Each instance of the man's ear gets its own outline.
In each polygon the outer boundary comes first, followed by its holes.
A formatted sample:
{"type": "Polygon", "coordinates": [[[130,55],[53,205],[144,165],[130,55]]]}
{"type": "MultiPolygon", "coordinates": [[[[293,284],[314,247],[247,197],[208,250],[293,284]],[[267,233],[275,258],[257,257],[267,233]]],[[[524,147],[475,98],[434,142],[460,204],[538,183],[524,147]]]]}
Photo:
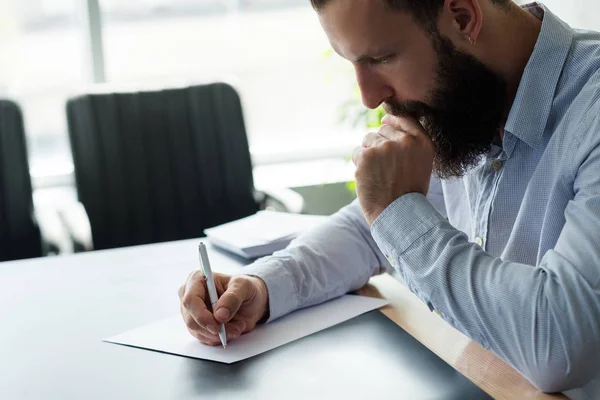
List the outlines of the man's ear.
{"type": "Polygon", "coordinates": [[[483,14],[480,6],[478,0],[445,0],[444,5],[444,12],[452,18],[452,26],[457,36],[464,39],[467,45],[474,45],[479,37],[483,23],[483,14]]]}

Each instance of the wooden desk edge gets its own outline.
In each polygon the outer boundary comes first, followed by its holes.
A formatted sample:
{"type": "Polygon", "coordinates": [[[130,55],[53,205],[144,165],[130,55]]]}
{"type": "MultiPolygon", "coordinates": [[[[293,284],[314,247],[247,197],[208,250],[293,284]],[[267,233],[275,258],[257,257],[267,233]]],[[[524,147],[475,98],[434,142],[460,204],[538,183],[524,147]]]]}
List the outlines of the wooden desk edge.
{"type": "Polygon", "coordinates": [[[563,394],[546,394],[539,391],[518,372],[494,354],[468,338],[427,308],[407,287],[389,274],[385,274],[371,279],[370,283],[359,291],[359,294],[373,297],[384,298],[390,301],[389,305],[381,309],[381,312],[421,343],[495,399],[568,399],[563,394]]]}

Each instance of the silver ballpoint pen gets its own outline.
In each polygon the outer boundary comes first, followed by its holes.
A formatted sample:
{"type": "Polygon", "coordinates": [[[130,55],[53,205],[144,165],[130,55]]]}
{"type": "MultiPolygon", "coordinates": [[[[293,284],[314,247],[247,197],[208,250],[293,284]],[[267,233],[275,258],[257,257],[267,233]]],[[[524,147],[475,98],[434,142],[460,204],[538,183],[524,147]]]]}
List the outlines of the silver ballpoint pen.
{"type": "MultiPolygon", "coordinates": [[[[211,304],[211,309],[214,313],[214,308],[218,300],[218,296],[214,281],[214,278],[211,269],[206,247],[202,241],[199,245],[199,255],[201,267],[202,272],[206,278],[207,285],[209,297],[211,304]]],[[[221,324],[219,333],[219,337],[224,348],[227,348],[227,338],[224,324],[221,324]]]]}

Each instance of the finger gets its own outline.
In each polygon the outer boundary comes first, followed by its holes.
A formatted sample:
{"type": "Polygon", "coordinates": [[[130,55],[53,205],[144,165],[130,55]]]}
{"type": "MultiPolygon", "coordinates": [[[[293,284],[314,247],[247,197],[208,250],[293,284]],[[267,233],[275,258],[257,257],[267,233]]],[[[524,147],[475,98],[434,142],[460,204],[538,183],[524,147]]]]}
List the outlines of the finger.
{"type": "Polygon", "coordinates": [[[394,116],[393,116],[390,114],[386,114],[382,119],[381,123],[384,125],[394,125],[394,116]]]}
{"type": "Polygon", "coordinates": [[[242,335],[251,329],[247,329],[247,324],[243,321],[232,321],[232,322],[225,324],[225,329],[228,340],[234,340],[238,338],[242,335]]]}
{"type": "MultiPolygon", "coordinates": [[[[190,315],[182,307],[182,312],[185,316],[184,318],[187,328],[191,335],[195,337],[203,343],[212,345],[221,343],[220,338],[217,334],[212,333],[198,325],[190,315]]],[[[233,321],[225,325],[226,334],[228,340],[234,340],[240,337],[246,330],[247,325],[245,321],[239,320],[241,321],[233,321]]]]}
{"type": "Polygon", "coordinates": [[[215,311],[214,315],[217,322],[224,323],[229,322],[236,314],[244,301],[251,298],[254,288],[248,280],[240,278],[233,278],[229,283],[227,289],[219,299],[215,306],[215,311]]]}
{"type": "MultiPolygon", "coordinates": [[[[210,332],[207,328],[200,326],[182,305],[180,308],[186,326],[190,332],[195,332],[199,333],[208,338],[215,340],[219,340],[218,335],[218,331],[215,333],[210,332]]],[[[216,330],[216,325],[215,328],[216,330]]]]}
{"type": "Polygon", "coordinates": [[[216,346],[221,345],[221,342],[219,338],[215,338],[211,336],[206,336],[201,333],[193,331],[190,330],[191,335],[197,339],[202,343],[206,345],[212,346],[216,346]]]}
{"type": "Polygon", "coordinates": [[[188,277],[183,285],[181,285],[178,291],[178,295],[181,302],[180,305],[180,311],[183,318],[190,332],[197,330],[203,329],[207,333],[210,335],[210,332],[206,331],[206,329],[200,327],[189,312],[185,307],[182,301],[186,290],[186,284],[195,276],[193,271],[188,277]]]}
{"type": "Polygon", "coordinates": [[[357,147],[353,150],[352,159],[353,162],[357,167],[360,162],[362,158],[362,153],[364,149],[364,147],[357,147]]]}
{"type": "Polygon", "coordinates": [[[247,323],[243,320],[233,320],[230,322],[225,324],[225,327],[228,334],[230,333],[234,333],[238,336],[239,336],[249,330],[248,327],[247,323]]]}
{"type": "MultiPolygon", "coordinates": [[[[220,340],[218,333],[212,333],[205,328],[198,325],[190,314],[181,306],[181,312],[187,327],[190,333],[197,333],[211,340],[218,341],[220,340]]],[[[225,325],[225,326],[228,339],[233,339],[238,337],[246,331],[247,323],[243,320],[233,320],[225,325]]],[[[220,331],[220,324],[218,327],[220,331]]]]}
{"type": "Polygon", "coordinates": [[[231,279],[231,277],[227,275],[213,272],[214,281],[215,283],[215,287],[217,291],[217,295],[220,297],[226,290],[229,282],[231,279]]]}
{"type": "Polygon", "coordinates": [[[187,277],[184,283],[180,287],[178,291],[178,295],[180,299],[181,300],[185,292],[186,285],[193,279],[194,279],[198,271],[192,271],[187,277]]]}
{"type": "Polygon", "coordinates": [[[386,140],[386,138],[376,132],[372,132],[368,134],[363,138],[362,146],[366,148],[374,146],[386,140]]]}
{"type": "Polygon", "coordinates": [[[395,126],[387,125],[382,125],[378,132],[378,133],[384,140],[395,141],[402,139],[407,133],[405,132],[401,129],[395,126]]]}
{"type": "Polygon", "coordinates": [[[211,332],[218,333],[217,324],[212,314],[208,309],[205,302],[206,294],[204,279],[201,274],[195,274],[188,279],[181,300],[182,305],[199,326],[204,327],[211,332]]]}
{"type": "Polygon", "coordinates": [[[425,134],[422,125],[418,121],[413,118],[409,117],[402,117],[392,116],[388,114],[383,118],[382,123],[385,126],[390,126],[395,127],[407,133],[415,135],[420,135],[425,134]]]}

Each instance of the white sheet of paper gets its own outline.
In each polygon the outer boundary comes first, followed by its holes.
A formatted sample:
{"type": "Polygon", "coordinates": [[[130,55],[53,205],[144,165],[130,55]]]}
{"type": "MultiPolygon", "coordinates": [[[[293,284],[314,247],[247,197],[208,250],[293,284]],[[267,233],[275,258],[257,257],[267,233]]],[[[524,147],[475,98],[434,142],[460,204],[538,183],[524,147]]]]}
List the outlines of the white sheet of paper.
{"type": "Polygon", "coordinates": [[[231,364],[257,355],[312,334],[388,304],[387,300],[351,295],[347,295],[320,305],[297,311],[287,316],[268,324],[259,326],[254,330],[231,342],[226,350],[221,346],[213,347],[202,344],[188,333],[181,316],[177,316],[148,325],[104,340],[106,342],[159,351],[167,353],[231,364]]]}

